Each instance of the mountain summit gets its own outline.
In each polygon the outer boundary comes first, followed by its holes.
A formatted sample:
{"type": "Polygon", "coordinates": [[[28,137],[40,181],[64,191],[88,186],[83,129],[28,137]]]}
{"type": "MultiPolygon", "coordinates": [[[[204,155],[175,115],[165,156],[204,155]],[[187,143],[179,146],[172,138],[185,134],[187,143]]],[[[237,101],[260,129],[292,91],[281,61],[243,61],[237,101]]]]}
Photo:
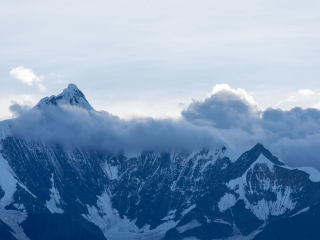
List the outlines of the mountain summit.
{"type": "Polygon", "coordinates": [[[68,87],[63,90],[63,92],[58,95],[57,96],[53,95],[50,97],[46,97],[40,100],[40,102],[35,106],[40,109],[41,109],[46,106],[51,105],[57,106],[62,105],[68,105],[77,106],[81,108],[83,108],[89,111],[94,109],[89,103],[82,92],[75,84],[69,84],[68,87]]]}

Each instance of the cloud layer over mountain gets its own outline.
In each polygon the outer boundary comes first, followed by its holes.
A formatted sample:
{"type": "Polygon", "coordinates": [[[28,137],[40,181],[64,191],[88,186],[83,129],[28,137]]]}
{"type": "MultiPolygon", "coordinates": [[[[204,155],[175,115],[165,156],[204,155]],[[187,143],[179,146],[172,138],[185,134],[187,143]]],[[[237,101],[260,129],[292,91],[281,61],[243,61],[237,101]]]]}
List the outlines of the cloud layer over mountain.
{"type": "Polygon", "coordinates": [[[182,112],[183,117],[187,120],[199,126],[211,126],[218,129],[223,140],[236,150],[244,150],[250,147],[257,142],[261,142],[275,154],[288,164],[294,166],[302,166],[311,165],[320,169],[320,110],[313,108],[304,109],[297,107],[288,111],[269,108],[263,111],[259,109],[257,104],[253,100],[243,89],[234,90],[227,85],[218,85],[214,87],[212,95],[203,101],[195,101],[182,112]]]}
{"type": "Polygon", "coordinates": [[[10,109],[22,114],[19,118],[15,119],[12,125],[12,131],[16,136],[29,139],[61,143],[69,147],[80,146],[102,149],[112,152],[124,151],[128,153],[134,153],[146,150],[158,150],[195,149],[226,144],[238,154],[250,148],[258,142],[262,143],[289,166],[312,166],[320,169],[320,110],[312,108],[304,109],[297,107],[287,111],[269,108],[265,110],[261,110],[256,102],[242,89],[232,89],[225,83],[214,87],[211,95],[203,101],[195,101],[182,111],[182,117],[178,120],[167,119],[163,120],[149,118],[126,120],[121,119],[106,112],[89,111],[76,107],[64,105],[59,108],[52,106],[48,106],[41,111],[36,108],[26,112],[26,107],[15,104],[10,109]]]}
{"type": "Polygon", "coordinates": [[[12,123],[12,131],[15,136],[25,139],[32,140],[59,143],[69,147],[86,147],[116,153],[120,151],[127,153],[139,153],[144,150],[153,150],[160,151],[165,150],[190,149],[200,149],[203,147],[217,146],[223,143],[213,136],[215,136],[214,129],[195,125],[184,120],[175,121],[170,119],[164,120],[158,120],[150,118],[143,119],[123,120],[106,112],[89,111],[76,107],[64,105],[60,108],[53,106],[48,106],[41,111],[35,108],[23,114],[12,123]]]}

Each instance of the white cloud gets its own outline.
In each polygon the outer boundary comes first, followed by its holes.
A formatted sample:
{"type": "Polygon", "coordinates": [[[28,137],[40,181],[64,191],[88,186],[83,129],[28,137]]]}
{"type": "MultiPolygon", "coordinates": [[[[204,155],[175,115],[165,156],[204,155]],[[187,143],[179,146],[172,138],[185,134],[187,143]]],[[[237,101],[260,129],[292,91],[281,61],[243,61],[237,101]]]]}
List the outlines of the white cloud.
{"type": "Polygon", "coordinates": [[[33,72],[32,69],[28,69],[22,66],[19,67],[15,68],[13,68],[10,72],[10,74],[14,77],[19,80],[23,83],[30,85],[30,86],[33,85],[34,82],[39,82],[41,81],[41,77],[36,76],[33,72]]]}
{"type": "Polygon", "coordinates": [[[38,87],[40,91],[46,91],[47,89],[44,85],[40,83],[42,81],[43,77],[44,76],[38,76],[33,73],[32,69],[28,69],[22,66],[14,68],[10,71],[10,73],[13,77],[17,79],[23,83],[28,85],[31,86],[35,83],[38,87]]]}
{"type": "MultiPolygon", "coordinates": [[[[211,96],[214,95],[222,93],[230,93],[238,97],[249,105],[256,106],[258,106],[258,104],[254,101],[252,96],[248,95],[246,91],[245,90],[240,88],[236,89],[232,89],[228,84],[216,84],[213,88],[212,93],[211,91],[211,96]]],[[[229,100],[229,95],[227,99],[229,100]]]]}
{"type": "Polygon", "coordinates": [[[233,89],[227,84],[218,84],[214,86],[211,96],[210,96],[203,101],[194,101],[185,109],[181,113],[183,117],[194,124],[212,126],[216,128],[227,129],[235,128],[244,129],[248,128],[248,125],[257,118],[259,118],[260,114],[258,104],[254,101],[252,96],[248,95],[246,91],[242,89],[233,89]]]}
{"type": "Polygon", "coordinates": [[[304,90],[300,90],[297,92],[301,95],[306,96],[308,96],[316,94],[312,91],[308,89],[302,89],[304,90]]]}

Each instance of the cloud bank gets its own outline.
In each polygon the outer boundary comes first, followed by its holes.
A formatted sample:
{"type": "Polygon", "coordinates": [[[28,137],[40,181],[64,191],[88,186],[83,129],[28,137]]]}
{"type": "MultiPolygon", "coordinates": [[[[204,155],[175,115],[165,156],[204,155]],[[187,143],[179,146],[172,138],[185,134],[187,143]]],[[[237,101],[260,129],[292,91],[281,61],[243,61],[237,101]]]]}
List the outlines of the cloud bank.
{"type": "MultiPolygon", "coordinates": [[[[275,109],[269,108],[265,110],[260,110],[258,106],[248,94],[242,89],[233,90],[227,85],[216,85],[211,95],[203,101],[196,101],[189,105],[182,113],[184,119],[198,126],[211,126],[219,132],[219,136],[233,148],[241,152],[251,147],[255,143],[260,142],[272,151],[276,155],[289,165],[294,166],[312,166],[320,169],[320,110],[313,108],[304,109],[297,107],[287,111],[279,109],[275,109]]],[[[311,90],[303,90],[303,94],[310,94],[311,90]]]]}
{"type": "Polygon", "coordinates": [[[42,110],[35,108],[27,111],[16,104],[11,107],[14,111],[22,113],[20,117],[15,119],[12,128],[13,133],[18,137],[49,142],[56,142],[69,147],[85,147],[108,151],[113,153],[123,151],[129,153],[136,153],[146,150],[158,150],[199,149],[203,147],[215,147],[221,144],[226,144],[234,151],[239,154],[251,148],[258,142],[264,145],[289,166],[313,166],[320,170],[320,110],[313,108],[304,109],[297,107],[287,111],[279,109],[268,108],[262,111],[256,102],[242,89],[233,89],[224,84],[214,86],[212,93],[203,101],[194,101],[181,112],[182,117],[178,120],[167,119],[163,120],[149,118],[126,120],[121,119],[106,112],[89,111],[76,107],[65,105],[59,107],[49,106],[42,110]]]}
{"type": "Polygon", "coordinates": [[[14,136],[28,140],[62,144],[67,147],[84,147],[96,150],[101,150],[113,153],[124,152],[130,154],[150,150],[157,151],[186,150],[195,149],[199,150],[204,147],[221,146],[222,142],[215,137],[214,130],[207,127],[197,126],[183,119],[176,121],[170,119],[162,120],[158,120],[150,118],[141,119],[125,120],[119,118],[106,112],[88,111],[84,109],[66,105],[60,107],[48,106],[41,110],[34,108],[29,111],[23,113],[20,117],[13,120],[12,125],[12,131],[14,136]]]}

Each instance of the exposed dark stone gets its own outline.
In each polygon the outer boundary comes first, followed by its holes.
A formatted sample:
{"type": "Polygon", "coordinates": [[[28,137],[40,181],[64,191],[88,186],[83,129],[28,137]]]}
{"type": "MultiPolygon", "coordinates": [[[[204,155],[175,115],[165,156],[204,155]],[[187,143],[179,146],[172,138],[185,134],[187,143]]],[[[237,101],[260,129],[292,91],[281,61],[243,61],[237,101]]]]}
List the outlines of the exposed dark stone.
{"type": "Polygon", "coordinates": [[[104,240],[106,239],[101,231],[97,226],[78,215],[62,214],[29,214],[28,217],[21,225],[24,230],[27,236],[32,240],[84,240],[104,240]]]}

